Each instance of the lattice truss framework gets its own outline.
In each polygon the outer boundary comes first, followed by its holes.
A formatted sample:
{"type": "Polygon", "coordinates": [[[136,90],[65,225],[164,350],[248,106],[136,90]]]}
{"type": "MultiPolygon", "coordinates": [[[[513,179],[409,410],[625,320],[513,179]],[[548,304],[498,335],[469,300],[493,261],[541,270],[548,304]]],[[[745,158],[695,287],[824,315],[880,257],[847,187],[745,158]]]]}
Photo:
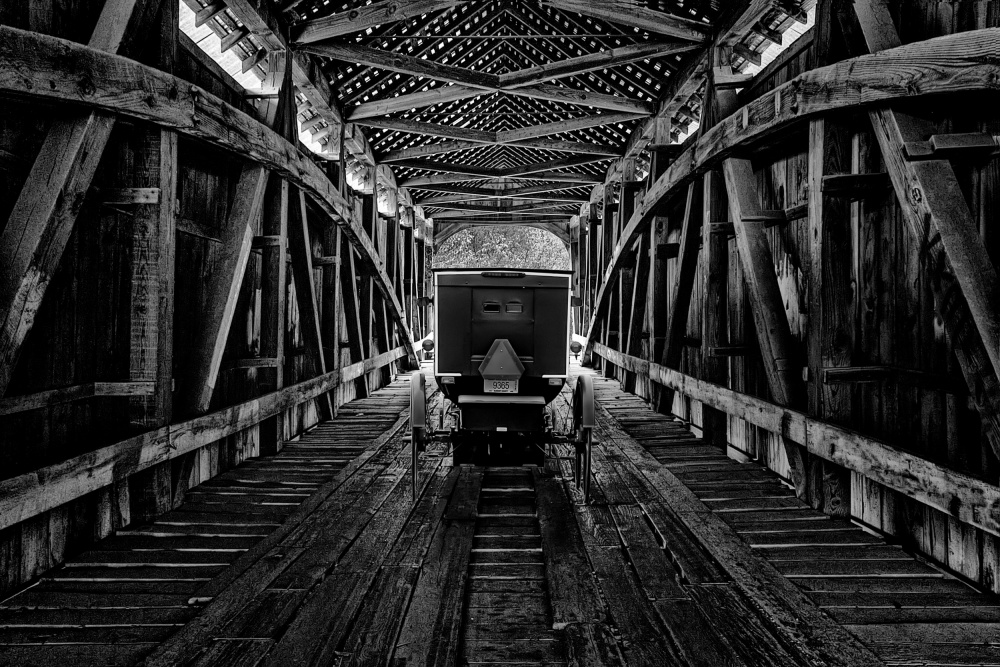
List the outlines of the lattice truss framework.
{"type": "MultiPolygon", "coordinates": [[[[600,3],[577,0],[400,0],[389,2],[310,0],[274,2],[271,9],[290,21],[292,48],[314,57],[334,96],[334,114],[348,122],[347,134],[365,150],[345,151],[349,173],[368,172],[376,164],[385,164],[429,219],[462,223],[566,223],[591,197],[591,190],[625,159],[636,160],[629,170],[640,178],[649,168],[649,145],[676,142],[701,118],[707,56],[716,25],[727,23],[727,11],[746,9],[714,0],[610,0],[600,3]]],[[[256,73],[267,91],[268,45],[220,1],[184,0],[243,61],[243,70],[256,73]]],[[[731,64],[736,73],[753,62],[795,22],[803,23],[809,2],[769,1],[755,24],[731,41],[731,64]]],[[[300,92],[297,96],[301,129],[327,157],[341,159],[340,126],[300,92]]]]}

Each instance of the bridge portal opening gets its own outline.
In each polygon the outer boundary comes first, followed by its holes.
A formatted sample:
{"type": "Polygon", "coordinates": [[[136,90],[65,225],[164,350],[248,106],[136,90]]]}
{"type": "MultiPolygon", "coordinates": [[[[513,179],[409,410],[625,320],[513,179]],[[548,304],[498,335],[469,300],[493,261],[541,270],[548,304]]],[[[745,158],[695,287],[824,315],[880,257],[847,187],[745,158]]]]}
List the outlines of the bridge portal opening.
{"type": "Polygon", "coordinates": [[[441,241],[441,236],[447,234],[447,229],[440,232],[434,251],[433,268],[513,268],[571,270],[569,251],[564,241],[551,231],[522,225],[493,225],[488,226],[477,226],[459,230],[446,236],[441,241]]]}

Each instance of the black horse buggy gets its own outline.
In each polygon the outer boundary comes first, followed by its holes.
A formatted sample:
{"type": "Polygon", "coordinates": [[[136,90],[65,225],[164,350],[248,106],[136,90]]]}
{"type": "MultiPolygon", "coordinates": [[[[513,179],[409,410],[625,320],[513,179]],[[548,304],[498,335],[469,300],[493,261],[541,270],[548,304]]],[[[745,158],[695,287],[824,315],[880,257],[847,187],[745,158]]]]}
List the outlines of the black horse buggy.
{"type": "MultiPolygon", "coordinates": [[[[510,269],[451,269],[434,271],[435,336],[434,377],[445,398],[457,412],[457,425],[448,432],[454,463],[492,463],[517,464],[542,462],[549,443],[568,440],[577,446],[577,480],[589,489],[591,443],[594,424],[593,385],[588,375],[579,377],[574,393],[572,431],[564,434],[556,433],[549,405],[560,393],[569,376],[571,272],[510,269]]],[[[411,429],[414,476],[418,455],[435,431],[427,426],[425,377],[420,371],[411,380],[411,429]]]]}

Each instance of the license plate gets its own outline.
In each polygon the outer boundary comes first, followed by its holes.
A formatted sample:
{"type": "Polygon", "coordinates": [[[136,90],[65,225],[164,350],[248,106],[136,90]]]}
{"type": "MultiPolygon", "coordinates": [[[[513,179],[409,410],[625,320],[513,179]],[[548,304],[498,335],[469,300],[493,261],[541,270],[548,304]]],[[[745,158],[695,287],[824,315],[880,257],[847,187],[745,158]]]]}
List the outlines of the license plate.
{"type": "Polygon", "coordinates": [[[484,390],[488,393],[518,393],[518,380],[484,380],[484,390]]]}

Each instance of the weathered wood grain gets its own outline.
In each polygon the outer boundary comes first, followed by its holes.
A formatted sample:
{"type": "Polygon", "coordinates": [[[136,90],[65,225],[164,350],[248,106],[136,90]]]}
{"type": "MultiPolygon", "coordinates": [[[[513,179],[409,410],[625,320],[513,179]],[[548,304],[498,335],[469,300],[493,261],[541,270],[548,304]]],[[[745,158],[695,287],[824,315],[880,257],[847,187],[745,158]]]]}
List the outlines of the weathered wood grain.
{"type": "Polygon", "coordinates": [[[1000,534],[1000,493],[996,486],[943,466],[879,440],[817,419],[798,411],[685,375],[638,358],[628,357],[597,342],[595,351],[612,362],[649,375],[654,382],[667,385],[679,392],[771,432],[779,434],[806,447],[810,453],[859,473],[877,482],[995,535],[1000,534]]]}

